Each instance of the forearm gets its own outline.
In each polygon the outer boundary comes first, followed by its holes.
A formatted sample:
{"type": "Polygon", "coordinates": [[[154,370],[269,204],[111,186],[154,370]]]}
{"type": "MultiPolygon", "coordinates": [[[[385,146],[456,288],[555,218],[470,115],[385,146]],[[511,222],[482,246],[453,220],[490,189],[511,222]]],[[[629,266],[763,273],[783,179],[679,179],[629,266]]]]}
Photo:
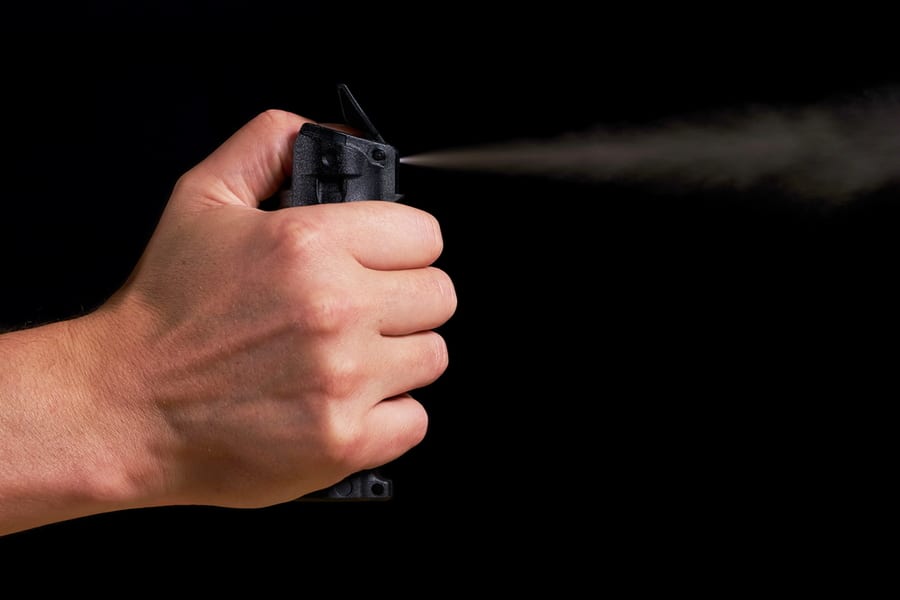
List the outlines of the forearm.
{"type": "Polygon", "coordinates": [[[106,317],[89,315],[81,318],[0,335],[0,535],[72,518],[124,508],[135,504],[140,495],[136,482],[148,467],[135,439],[133,415],[129,415],[127,397],[112,401],[116,394],[127,395],[138,387],[125,385],[121,364],[123,353],[114,347],[98,353],[98,345],[116,342],[114,337],[98,333],[112,328],[100,322],[106,317]]]}

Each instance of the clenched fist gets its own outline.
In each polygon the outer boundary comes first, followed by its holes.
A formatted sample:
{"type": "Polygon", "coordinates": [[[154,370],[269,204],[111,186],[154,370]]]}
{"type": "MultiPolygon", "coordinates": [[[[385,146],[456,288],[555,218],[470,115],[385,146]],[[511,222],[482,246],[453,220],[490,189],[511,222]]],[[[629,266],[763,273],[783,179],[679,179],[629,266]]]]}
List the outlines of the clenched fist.
{"type": "Polygon", "coordinates": [[[178,181],[151,241],[127,283],[97,311],[77,319],[0,336],[0,532],[14,531],[54,521],[123,508],[183,504],[254,507],[286,501],[330,485],[359,470],[388,463],[422,441],[428,416],[409,392],[435,381],[448,366],[447,347],[436,329],[454,314],[457,300],[450,277],[432,265],[443,249],[439,225],[430,214],[401,204],[373,200],[262,211],[258,204],[275,193],[290,173],[292,143],[305,118],[271,110],[256,117],[178,181]]]}

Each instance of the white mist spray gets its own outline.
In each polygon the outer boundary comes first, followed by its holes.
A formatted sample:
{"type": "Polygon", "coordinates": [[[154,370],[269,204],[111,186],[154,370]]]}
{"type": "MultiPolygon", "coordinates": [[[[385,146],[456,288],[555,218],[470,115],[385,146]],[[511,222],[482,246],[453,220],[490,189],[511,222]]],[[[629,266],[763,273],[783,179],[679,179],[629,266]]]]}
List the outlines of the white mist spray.
{"type": "Polygon", "coordinates": [[[726,187],[744,190],[763,185],[777,188],[793,196],[840,202],[900,181],[900,95],[895,89],[866,94],[866,99],[779,110],[759,107],[713,115],[702,119],[683,119],[635,129],[598,129],[546,139],[528,139],[488,145],[427,152],[400,159],[402,163],[427,167],[575,179],[583,181],[632,181],[696,187],[726,187]]]}

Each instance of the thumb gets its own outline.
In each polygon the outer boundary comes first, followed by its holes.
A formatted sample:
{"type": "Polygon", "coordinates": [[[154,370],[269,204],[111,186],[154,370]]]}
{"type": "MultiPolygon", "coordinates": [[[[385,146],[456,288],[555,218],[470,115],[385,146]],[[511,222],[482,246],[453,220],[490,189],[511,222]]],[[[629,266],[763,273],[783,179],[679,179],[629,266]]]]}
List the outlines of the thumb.
{"type": "Polygon", "coordinates": [[[260,114],[243,126],[205,159],[185,174],[179,182],[182,193],[177,195],[185,201],[207,204],[241,204],[257,208],[262,201],[276,193],[291,172],[293,143],[301,126],[310,120],[289,112],[278,110],[269,110],[260,114]]]}

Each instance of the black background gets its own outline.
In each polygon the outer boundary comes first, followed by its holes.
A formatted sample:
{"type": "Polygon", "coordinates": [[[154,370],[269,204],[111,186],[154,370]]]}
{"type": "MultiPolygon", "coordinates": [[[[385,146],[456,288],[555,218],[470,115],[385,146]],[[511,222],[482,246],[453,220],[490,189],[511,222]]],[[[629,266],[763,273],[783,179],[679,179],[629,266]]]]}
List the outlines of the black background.
{"type": "MultiPolygon", "coordinates": [[[[424,443],[384,469],[397,487],[391,502],[361,505],[290,504],[249,511],[201,507],[158,508],[90,517],[8,536],[0,544],[11,555],[72,560],[87,541],[104,556],[144,556],[148,548],[166,548],[153,567],[235,560],[235,571],[204,575],[206,581],[244,575],[276,582],[316,576],[319,560],[347,571],[347,579],[328,578],[328,586],[362,585],[349,574],[363,565],[384,565],[384,582],[367,581],[360,593],[383,593],[414,572],[434,575],[422,591],[469,584],[474,573],[500,584],[569,584],[692,587],[721,580],[764,588],[770,576],[797,568],[803,557],[840,553],[847,526],[835,524],[836,500],[858,485],[856,451],[879,438],[867,435],[891,379],[898,189],[881,190],[839,207],[765,191],[643,189],[623,182],[593,185],[525,178],[430,172],[403,166],[399,179],[405,202],[432,211],[442,222],[447,250],[438,262],[457,282],[460,310],[444,328],[452,362],[444,378],[417,394],[430,411],[431,427],[424,443]]],[[[262,109],[281,108],[321,121],[340,121],[334,85],[347,82],[386,139],[406,154],[453,145],[552,135],[599,125],[625,126],[753,104],[786,107],[900,84],[879,15],[753,13],[736,7],[729,13],[583,8],[563,3],[490,15],[468,3],[399,7],[260,2],[180,3],[177,7],[111,6],[96,2],[6,19],[3,42],[5,164],[0,273],[3,327],[17,327],[80,314],[99,304],[123,282],[144,248],[176,178],[262,109]]]]}

